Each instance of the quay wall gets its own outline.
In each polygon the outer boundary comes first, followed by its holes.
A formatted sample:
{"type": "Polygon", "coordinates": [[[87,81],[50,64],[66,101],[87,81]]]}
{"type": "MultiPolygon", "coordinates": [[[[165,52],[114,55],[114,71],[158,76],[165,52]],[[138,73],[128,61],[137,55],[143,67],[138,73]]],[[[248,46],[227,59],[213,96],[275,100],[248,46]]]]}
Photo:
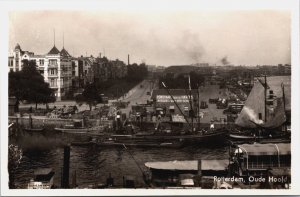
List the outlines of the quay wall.
{"type": "MultiPolygon", "coordinates": [[[[48,129],[52,129],[56,127],[61,127],[65,125],[72,125],[74,120],[80,120],[78,119],[69,119],[53,118],[49,118],[45,116],[40,116],[38,117],[32,117],[32,121],[33,127],[40,127],[44,126],[48,129]]],[[[29,127],[30,121],[30,120],[28,116],[22,117],[13,116],[9,116],[9,122],[12,122],[17,123],[22,126],[25,127],[29,127]]],[[[87,122],[89,126],[101,126],[99,125],[106,126],[111,126],[112,128],[113,122],[114,121],[110,120],[90,119],[88,119],[87,122]]]]}

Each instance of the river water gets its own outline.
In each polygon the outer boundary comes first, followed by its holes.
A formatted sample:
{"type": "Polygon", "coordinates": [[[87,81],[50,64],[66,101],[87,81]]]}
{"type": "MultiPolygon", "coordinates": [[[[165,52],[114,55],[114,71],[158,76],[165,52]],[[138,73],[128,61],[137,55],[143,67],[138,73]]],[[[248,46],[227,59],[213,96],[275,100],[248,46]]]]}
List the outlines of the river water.
{"type": "MultiPolygon", "coordinates": [[[[129,175],[135,177],[135,183],[136,187],[144,187],[141,170],[147,170],[143,163],[151,161],[189,160],[214,159],[228,159],[228,148],[224,145],[211,147],[190,146],[177,149],[173,148],[130,148],[126,149],[117,147],[71,146],[70,159],[70,185],[72,181],[72,175],[76,170],[76,182],[79,188],[85,188],[90,185],[102,183],[105,184],[110,173],[114,179],[114,184],[118,187],[122,187],[123,181],[123,176],[129,175]]],[[[13,142],[22,147],[23,153],[23,157],[18,168],[14,173],[16,186],[19,188],[26,188],[30,179],[34,177],[34,169],[48,167],[54,169],[55,173],[54,182],[56,186],[60,187],[61,181],[61,172],[63,165],[63,154],[64,150],[62,145],[66,138],[58,133],[56,134],[48,134],[44,135],[38,134],[26,134],[13,142]]]]}

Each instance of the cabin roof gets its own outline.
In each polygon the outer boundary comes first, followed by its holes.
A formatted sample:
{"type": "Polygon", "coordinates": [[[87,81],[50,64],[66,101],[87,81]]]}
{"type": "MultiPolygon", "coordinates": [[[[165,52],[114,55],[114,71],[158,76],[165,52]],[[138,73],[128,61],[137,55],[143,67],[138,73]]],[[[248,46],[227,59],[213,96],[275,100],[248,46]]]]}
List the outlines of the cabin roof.
{"type": "Polygon", "coordinates": [[[280,143],[278,144],[246,144],[238,145],[239,150],[240,150],[248,155],[252,155],[256,156],[263,155],[286,155],[291,154],[291,150],[290,143],[284,144],[285,143],[280,143]]]}
{"type": "Polygon", "coordinates": [[[272,168],[270,171],[271,174],[275,176],[284,176],[288,175],[286,176],[291,176],[291,169],[289,168],[272,168]]]}
{"type": "Polygon", "coordinates": [[[208,170],[223,171],[227,169],[225,168],[227,168],[229,164],[229,160],[228,159],[226,160],[201,160],[201,170],[208,170]]]}
{"type": "Polygon", "coordinates": [[[47,175],[51,173],[53,171],[52,168],[39,168],[34,171],[34,175],[47,175]]]}
{"type": "Polygon", "coordinates": [[[154,169],[163,170],[198,170],[198,160],[194,160],[180,161],[175,160],[175,161],[157,162],[146,162],[145,165],[146,167],[154,169]]]}

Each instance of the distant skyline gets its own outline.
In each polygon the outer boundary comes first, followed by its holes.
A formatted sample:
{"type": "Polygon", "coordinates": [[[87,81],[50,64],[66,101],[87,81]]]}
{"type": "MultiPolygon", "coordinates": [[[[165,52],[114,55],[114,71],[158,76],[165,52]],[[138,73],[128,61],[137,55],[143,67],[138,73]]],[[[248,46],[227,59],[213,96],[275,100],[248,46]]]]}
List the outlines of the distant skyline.
{"type": "Polygon", "coordinates": [[[241,11],[234,10],[220,11],[173,11],[115,11],[96,11],[16,11],[10,13],[9,40],[9,53],[13,50],[16,44],[20,44],[22,49],[34,52],[36,54],[46,54],[53,47],[54,41],[53,31],[55,28],[55,44],[60,51],[63,46],[63,33],[64,35],[64,46],[73,57],[89,55],[97,56],[101,53],[111,59],[119,59],[127,63],[127,55],[130,54],[130,62],[140,63],[144,60],[147,64],[168,66],[173,65],[183,65],[199,63],[205,63],[221,65],[227,64],[240,65],[266,65],[291,64],[291,25],[290,12],[273,10],[241,11]]]}

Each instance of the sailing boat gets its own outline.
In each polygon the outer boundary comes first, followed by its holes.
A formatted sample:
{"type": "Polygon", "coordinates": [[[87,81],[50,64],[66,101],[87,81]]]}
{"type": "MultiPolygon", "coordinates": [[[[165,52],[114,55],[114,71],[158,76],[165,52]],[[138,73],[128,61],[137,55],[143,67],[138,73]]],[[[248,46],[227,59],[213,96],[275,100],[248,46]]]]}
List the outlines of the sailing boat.
{"type": "MultiPolygon", "coordinates": [[[[263,94],[264,92],[263,100],[263,104],[264,112],[265,116],[263,120],[261,115],[257,116],[253,109],[251,109],[251,106],[244,106],[243,110],[240,115],[236,122],[237,125],[243,128],[243,131],[236,130],[231,132],[229,136],[231,140],[248,141],[259,141],[269,139],[274,140],[274,139],[278,140],[283,139],[287,136],[287,132],[283,133],[282,131],[277,132],[278,129],[286,123],[285,104],[285,99],[284,86],[282,82],[281,86],[282,92],[282,97],[277,98],[277,97],[273,95],[273,91],[268,87],[266,76],[265,77],[265,81],[263,82],[259,80],[263,87],[263,94]],[[267,96],[267,90],[272,93],[267,96]]],[[[255,102],[259,105],[259,99],[254,98],[255,102]]]]}

